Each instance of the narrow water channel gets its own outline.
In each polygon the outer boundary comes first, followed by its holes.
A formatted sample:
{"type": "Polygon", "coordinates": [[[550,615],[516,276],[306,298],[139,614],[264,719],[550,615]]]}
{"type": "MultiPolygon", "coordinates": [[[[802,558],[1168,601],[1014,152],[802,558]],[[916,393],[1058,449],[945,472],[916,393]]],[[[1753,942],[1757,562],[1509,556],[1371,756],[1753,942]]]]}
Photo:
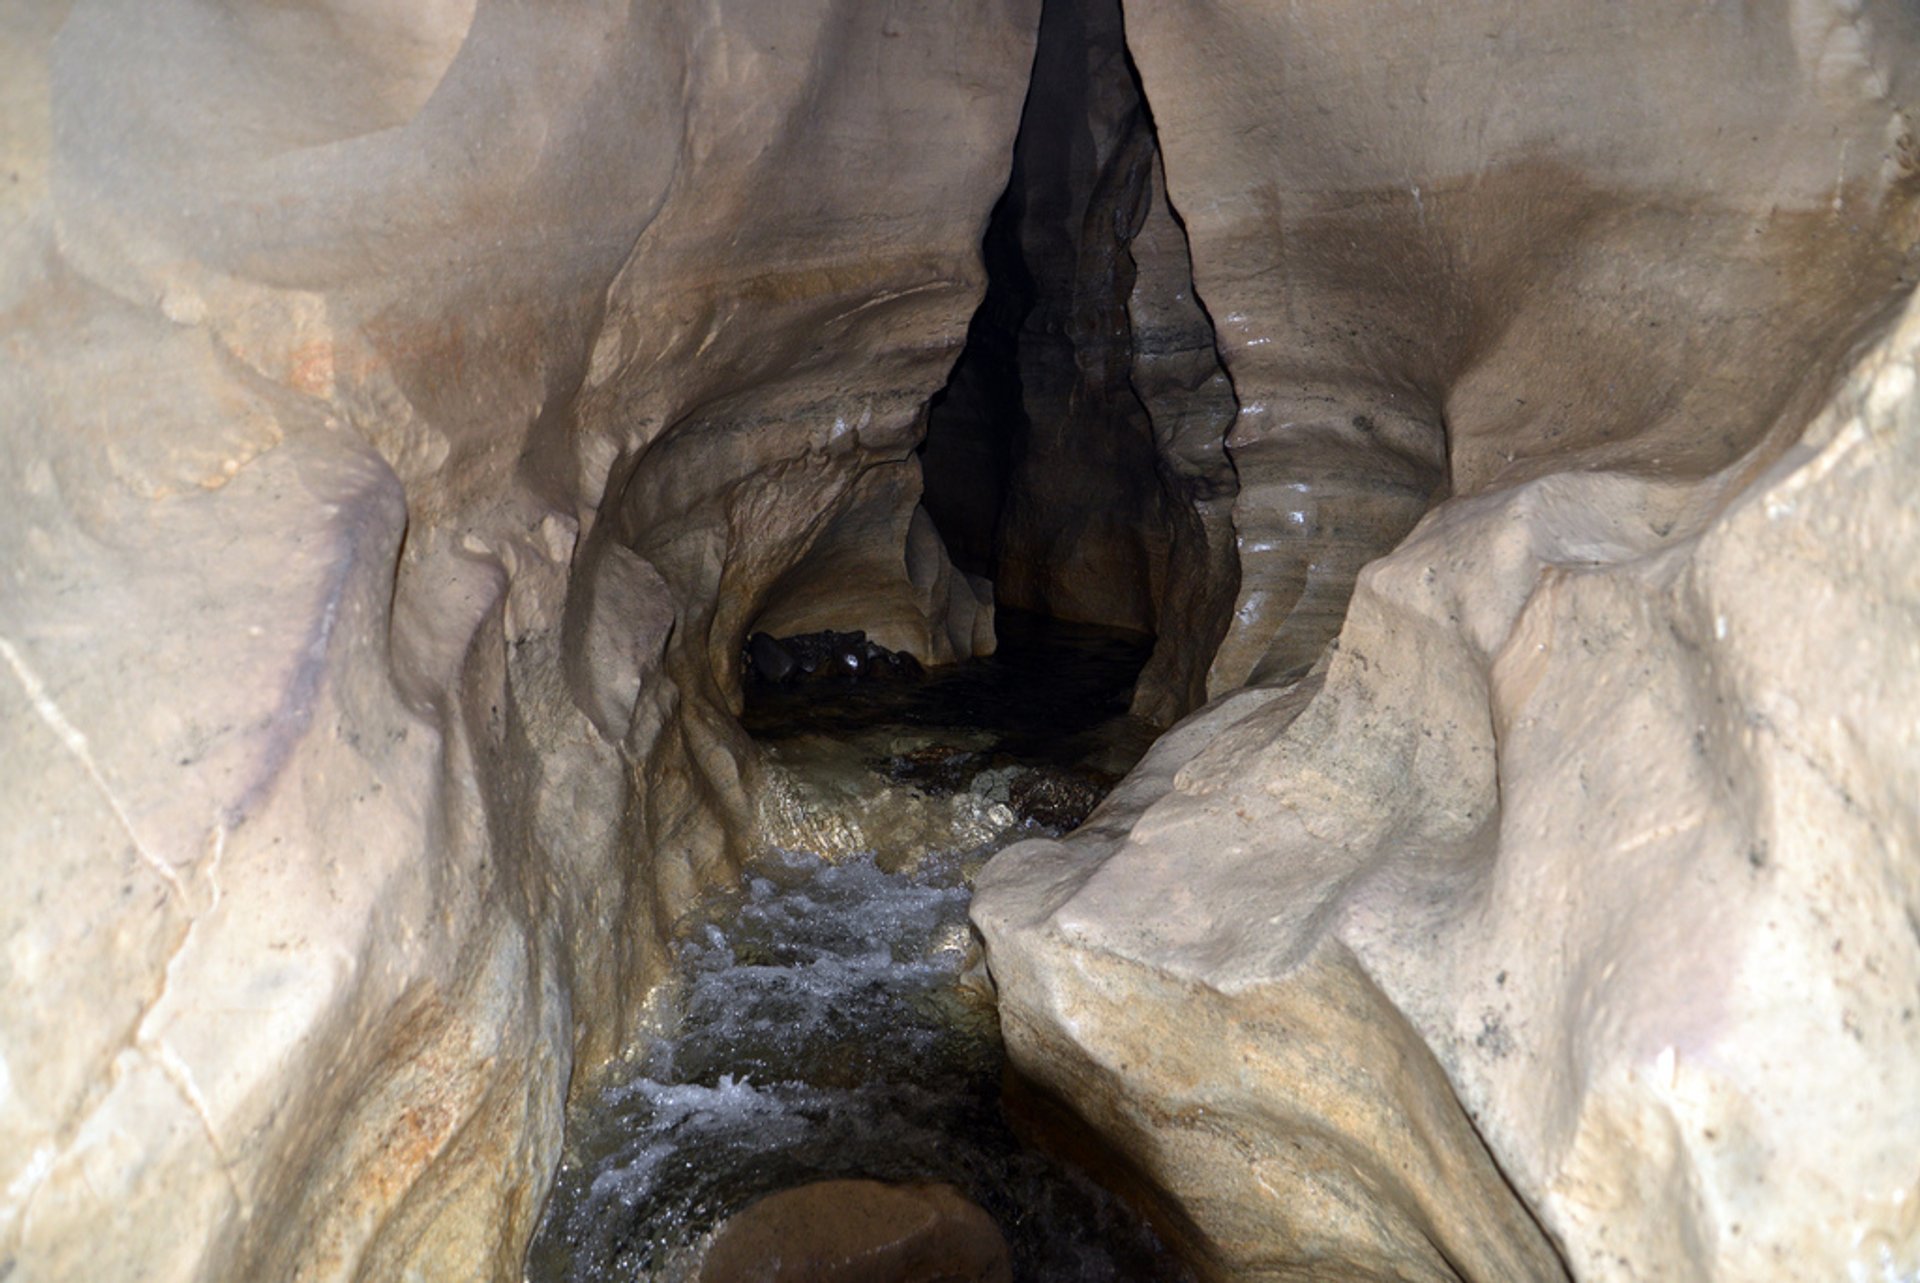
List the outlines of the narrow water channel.
{"type": "Polygon", "coordinates": [[[570,1121],[566,1156],[527,1265],[529,1283],[693,1279],[714,1226],[767,1193],[837,1177],[951,1185],[990,1215],[1006,1241],[1015,1279],[1094,1282],[1186,1278],[1143,1222],[1087,1176],[1021,1144],[1000,1113],[1004,1062],[995,1014],[967,920],[971,876],[994,850],[1020,838],[1069,828],[1150,742],[1150,732],[1124,718],[1128,692],[1147,651],[1138,639],[1011,616],[1002,623],[999,655],[923,675],[815,676],[786,685],[755,684],[745,720],[778,765],[781,810],[802,811],[838,844],[887,828],[866,850],[769,850],[740,889],[706,903],[685,922],[664,1039],[570,1121]],[[824,806],[854,814],[847,823],[809,813],[824,806]],[[895,829],[912,833],[919,850],[886,841],[895,829]]]}

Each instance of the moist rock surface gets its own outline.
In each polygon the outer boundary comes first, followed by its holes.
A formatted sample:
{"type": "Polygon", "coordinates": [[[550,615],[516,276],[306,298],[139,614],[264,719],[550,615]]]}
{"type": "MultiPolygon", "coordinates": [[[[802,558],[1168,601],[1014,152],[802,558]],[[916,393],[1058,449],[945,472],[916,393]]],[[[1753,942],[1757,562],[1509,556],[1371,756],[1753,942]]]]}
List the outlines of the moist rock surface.
{"type": "Polygon", "coordinates": [[[746,794],[759,759],[737,722],[740,649],[763,611],[838,589],[839,615],[782,631],[863,629],[886,647],[941,661],[991,645],[990,596],[955,573],[918,506],[918,416],[953,361],[983,284],[977,246],[1017,128],[1038,0],[958,7],[731,1],[701,8],[459,0],[394,10],[325,1],[259,9],[174,0],[133,8],[84,0],[0,14],[0,651],[0,863],[13,890],[0,913],[0,1269],[16,1278],[513,1279],[558,1156],[565,1096],[638,1036],[644,996],[664,975],[669,924],[759,844],[746,794]]]}

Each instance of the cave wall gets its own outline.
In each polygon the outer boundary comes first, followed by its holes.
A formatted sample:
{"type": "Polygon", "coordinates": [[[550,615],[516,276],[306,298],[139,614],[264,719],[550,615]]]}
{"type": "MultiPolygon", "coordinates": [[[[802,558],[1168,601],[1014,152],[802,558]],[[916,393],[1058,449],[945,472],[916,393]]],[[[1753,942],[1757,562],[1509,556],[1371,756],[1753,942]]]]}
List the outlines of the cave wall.
{"type": "Polygon", "coordinates": [[[1810,356],[1832,368],[1876,307],[1902,290],[1904,237],[1886,215],[1890,187],[1905,182],[1914,161],[1904,116],[1916,15],[1903,4],[1770,4],[1732,9],[1670,5],[1512,11],[1492,4],[1429,10],[1395,5],[1302,9],[1178,2],[1130,9],[1127,34],[1159,131],[1171,195],[1192,240],[1196,276],[1242,405],[1230,441],[1242,488],[1236,512],[1244,582],[1234,628],[1216,659],[1212,690],[1300,670],[1338,628],[1355,570],[1395,544],[1434,499],[1572,466],[1702,476],[1741,455],[1778,422],[1805,423],[1823,388],[1802,375],[1810,356]]]}
{"type": "Polygon", "coordinates": [[[1551,7],[1169,3],[1128,7],[1127,33],[1158,127],[1168,184],[1240,406],[1232,434],[1242,598],[1209,680],[1225,697],[1175,729],[1076,836],[1010,847],[983,871],[975,903],[1012,1053],[1024,1075],[1133,1161],[1139,1192],[1210,1278],[1906,1279],[1920,1269],[1914,1092],[1920,1083],[1920,791],[1912,642],[1920,612],[1910,495],[1920,425],[1913,85],[1920,37],[1910,5],[1551,7]]]}
{"type": "Polygon", "coordinates": [[[730,715],[743,632],[768,598],[841,591],[850,626],[924,602],[923,636],[970,639],[943,551],[924,539],[860,585],[806,584],[792,573],[843,511],[867,501],[886,530],[912,526],[918,414],[951,365],[983,283],[977,247],[1008,162],[1038,16],[1034,2],[624,6],[456,0],[389,12],[355,4],[244,5],[178,0],[133,7],[86,1],[10,7],[0,18],[0,494],[0,728],[0,862],[13,889],[0,919],[0,1272],[16,1278],[512,1278],[557,1155],[565,1095],[632,1039],[668,922],[751,842],[743,789],[755,762],[730,715]]]}
{"type": "MultiPolygon", "coordinates": [[[[1114,130],[1071,210],[1094,224],[1083,333],[1129,337],[1039,387],[1069,417],[1096,393],[1125,426],[1145,536],[1119,563],[1163,638],[1136,708],[1165,720],[1210,696],[1078,838],[1012,849],[983,878],[979,914],[1021,1068],[1123,1148],[1186,1250],[1215,1277],[1795,1278],[1920,1267],[1911,1111],[1920,1077],[1913,564],[1916,321],[1876,328],[1911,290],[1915,145],[1906,120],[1920,21],[1900,4],[1301,6],[1152,0],[1123,15],[1160,151],[1140,145],[1141,104],[1089,96],[1114,130]]],[[[620,7],[453,0],[407,8],[81,0],[0,10],[0,820],[0,1272],[16,1277],[511,1278],[558,1150],[564,1098],[637,1036],[669,923],[752,842],[755,754],[736,726],[739,641],[757,623],[859,627],[935,658],[988,646],[975,546],[947,554],[919,506],[914,447],[984,284],[978,248],[1013,147],[1040,15],[1037,0],[620,7]]],[[[1080,56],[1112,73],[1118,32],[1087,8],[1080,56]]]]}

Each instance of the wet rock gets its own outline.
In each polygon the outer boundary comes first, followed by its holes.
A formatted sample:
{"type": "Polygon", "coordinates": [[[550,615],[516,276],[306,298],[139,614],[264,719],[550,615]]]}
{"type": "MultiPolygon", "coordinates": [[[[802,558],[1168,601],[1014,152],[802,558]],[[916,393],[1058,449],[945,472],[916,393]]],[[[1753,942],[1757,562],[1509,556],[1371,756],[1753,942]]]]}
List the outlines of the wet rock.
{"type": "Polygon", "coordinates": [[[949,1185],[896,1185],[868,1180],[832,1180],[770,1194],[729,1219],[716,1234],[698,1277],[699,1283],[1008,1283],[1012,1276],[1007,1243],[988,1214],[949,1185]]]}
{"type": "Polygon", "coordinates": [[[1049,829],[1064,831],[1078,827],[1111,789],[1111,781],[1099,779],[1086,774],[1061,770],[1036,769],[1020,772],[1008,784],[1008,805],[1022,819],[1049,829]]]}
{"type": "Polygon", "coordinates": [[[924,669],[910,653],[889,650],[869,640],[863,630],[845,632],[828,630],[776,639],[763,632],[754,632],[742,654],[742,667],[751,679],[782,686],[808,678],[836,678],[846,682],[880,678],[910,679],[922,675],[924,669]]]}
{"type": "Polygon", "coordinates": [[[878,765],[880,772],[893,782],[910,784],[933,796],[939,797],[965,790],[986,759],[983,753],[952,745],[936,744],[899,753],[882,760],[878,765]]]}
{"type": "Polygon", "coordinates": [[[756,825],[762,842],[776,849],[812,851],[833,859],[871,851],[888,870],[911,866],[932,851],[973,851],[1000,840],[1021,823],[1009,806],[968,791],[931,789],[917,782],[903,784],[887,783],[871,748],[826,735],[804,735],[768,745],[755,798],[756,825]]]}
{"type": "Polygon", "coordinates": [[[1114,779],[1090,770],[1024,765],[1002,765],[976,772],[969,787],[974,794],[1006,806],[1022,820],[1060,833],[1080,825],[1113,787],[1114,779]]]}
{"type": "Polygon", "coordinates": [[[749,639],[745,657],[752,675],[759,680],[777,684],[785,682],[800,670],[799,661],[793,652],[776,639],[763,632],[757,632],[749,639]]]}
{"type": "Polygon", "coordinates": [[[1020,766],[1000,765],[977,773],[970,784],[970,791],[979,796],[1004,805],[1011,805],[1012,782],[1023,772],[1020,766]]]}

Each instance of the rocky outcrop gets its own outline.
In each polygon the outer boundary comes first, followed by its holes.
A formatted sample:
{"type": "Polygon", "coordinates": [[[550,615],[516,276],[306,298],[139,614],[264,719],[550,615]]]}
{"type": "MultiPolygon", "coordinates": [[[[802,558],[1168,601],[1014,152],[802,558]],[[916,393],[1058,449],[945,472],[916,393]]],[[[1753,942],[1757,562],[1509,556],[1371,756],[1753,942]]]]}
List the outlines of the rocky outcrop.
{"type": "Polygon", "coordinates": [[[1140,1161],[1196,1225],[1191,1250],[1224,1277],[1556,1277],[1533,1216],[1579,1279],[1907,1277],[1920,1263],[1912,1099],[1920,1088],[1920,915],[1910,618],[1920,605],[1905,481],[1920,458],[1920,306],[1792,451],[1759,478],[1729,472],[1702,490],[1601,473],[1546,477],[1442,508],[1401,549],[1367,569],[1323,680],[1231,696],[1172,732],[1080,837],[1010,848],[983,872],[975,907],[1018,1062],[1140,1161]],[[1783,617],[1780,593],[1818,608],[1783,617]]]}
{"type": "Polygon", "coordinates": [[[565,1092],[628,1040],[670,920],[701,886],[729,876],[750,820],[741,784],[756,762],[732,715],[741,642],[822,538],[867,501],[893,561],[830,621],[945,657],[979,645],[982,603],[914,524],[910,452],[983,285],[977,247],[1016,129],[1038,7],[724,3],[699,9],[456,0],[385,15],[356,4],[81,3],[0,18],[0,421],[0,546],[1,861],[12,889],[0,919],[0,1273],[16,1278],[513,1278],[557,1152],[565,1092]]]}
{"type": "Polygon", "coordinates": [[[1920,819],[1911,638],[1920,602],[1908,489],[1920,458],[1920,305],[1866,350],[1911,280],[1915,155],[1901,97],[1916,32],[1893,7],[1814,6],[1729,16],[1677,6],[1567,15],[1174,4],[1128,10],[1129,34],[1161,132],[1169,184],[1243,409],[1234,434],[1243,602],[1213,670],[1216,686],[1299,671],[1338,623],[1336,644],[1303,681],[1228,695],[1174,730],[1078,835],[1009,848],[983,871],[975,905],[1017,1065],[1131,1159],[1195,1261],[1217,1278],[1905,1279],[1920,1267],[1914,1095],[1920,1084],[1920,819]],[[1315,592],[1400,537],[1374,504],[1389,489],[1409,526],[1439,481],[1442,441],[1452,497],[1361,574],[1344,617],[1315,592]]]}

